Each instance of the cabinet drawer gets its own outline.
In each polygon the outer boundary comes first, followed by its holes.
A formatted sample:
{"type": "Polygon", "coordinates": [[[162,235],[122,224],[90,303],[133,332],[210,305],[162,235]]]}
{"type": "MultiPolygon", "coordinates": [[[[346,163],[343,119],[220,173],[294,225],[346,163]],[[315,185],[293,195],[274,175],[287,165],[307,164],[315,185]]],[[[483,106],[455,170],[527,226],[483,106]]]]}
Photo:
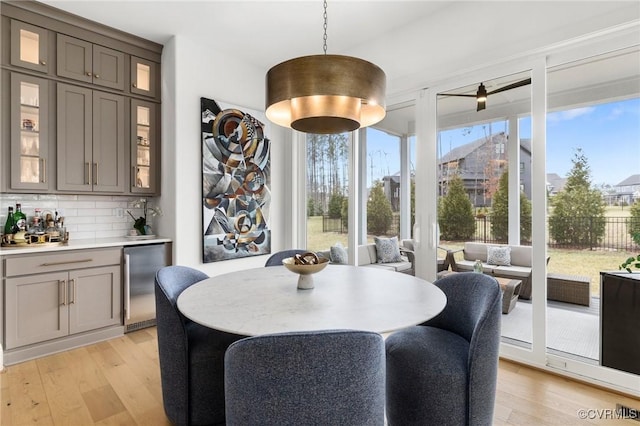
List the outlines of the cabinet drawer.
{"type": "Polygon", "coordinates": [[[50,252],[38,254],[16,257],[8,257],[5,262],[5,273],[7,277],[14,276],[61,271],[99,266],[114,265],[120,265],[122,256],[120,247],[116,248],[91,250],[76,250],[59,253],[54,253],[50,252]]]}

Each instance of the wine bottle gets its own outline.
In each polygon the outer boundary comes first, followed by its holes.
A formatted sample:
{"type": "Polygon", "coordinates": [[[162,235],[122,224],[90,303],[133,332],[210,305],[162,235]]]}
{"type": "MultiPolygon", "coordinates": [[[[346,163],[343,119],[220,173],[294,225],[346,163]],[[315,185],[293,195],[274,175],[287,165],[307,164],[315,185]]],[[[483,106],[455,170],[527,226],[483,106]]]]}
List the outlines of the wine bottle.
{"type": "Polygon", "coordinates": [[[27,223],[26,219],[26,215],[21,211],[21,204],[17,202],[16,206],[16,210],[14,214],[14,218],[15,224],[20,231],[26,231],[27,223]]]}
{"type": "Polygon", "coordinates": [[[5,235],[12,234],[16,232],[14,228],[16,227],[13,209],[13,207],[9,206],[8,209],[8,214],[4,229],[4,233],[5,235]]]}

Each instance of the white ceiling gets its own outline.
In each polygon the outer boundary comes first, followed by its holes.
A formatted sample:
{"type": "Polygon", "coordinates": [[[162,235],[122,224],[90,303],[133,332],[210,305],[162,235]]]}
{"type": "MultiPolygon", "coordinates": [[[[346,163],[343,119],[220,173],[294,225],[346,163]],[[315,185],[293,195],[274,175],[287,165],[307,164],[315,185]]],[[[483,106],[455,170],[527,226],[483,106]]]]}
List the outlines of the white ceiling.
{"type": "MultiPolygon", "coordinates": [[[[387,72],[388,92],[392,93],[414,88],[416,84],[428,82],[538,49],[565,40],[628,22],[640,20],[640,1],[436,1],[328,0],[328,53],[352,55],[374,62],[387,72]]],[[[264,72],[277,63],[298,56],[322,53],[323,17],[323,3],[319,0],[263,1],[230,0],[170,1],[130,0],[113,1],[97,0],[45,0],[41,2],[163,44],[176,34],[209,45],[216,54],[227,53],[243,57],[245,66],[253,66],[264,72]]]]}

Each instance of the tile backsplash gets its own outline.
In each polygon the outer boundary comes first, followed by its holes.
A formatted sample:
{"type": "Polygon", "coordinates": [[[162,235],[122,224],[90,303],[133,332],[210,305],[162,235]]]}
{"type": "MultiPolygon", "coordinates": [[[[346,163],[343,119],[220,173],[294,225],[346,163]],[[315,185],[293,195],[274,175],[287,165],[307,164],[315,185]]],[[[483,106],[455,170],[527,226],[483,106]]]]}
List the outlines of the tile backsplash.
{"type": "MultiPolygon", "coordinates": [[[[3,227],[6,220],[9,206],[15,207],[15,203],[20,203],[29,223],[34,215],[36,208],[41,208],[44,217],[48,211],[53,214],[57,209],[59,216],[65,217],[64,224],[71,240],[116,237],[126,235],[133,225],[133,220],[126,211],[130,211],[136,218],[142,215],[142,209],[131,207],[131,203],[144,197],[135,196],[58,195],[47,194],[0,194],[0,222],[3,227]]],[[[153,198],[147,197],[149,205],[158,205],[153,198]]],[[[147,220],[152,223],[154,218],[148,215],[147,220]]]]}

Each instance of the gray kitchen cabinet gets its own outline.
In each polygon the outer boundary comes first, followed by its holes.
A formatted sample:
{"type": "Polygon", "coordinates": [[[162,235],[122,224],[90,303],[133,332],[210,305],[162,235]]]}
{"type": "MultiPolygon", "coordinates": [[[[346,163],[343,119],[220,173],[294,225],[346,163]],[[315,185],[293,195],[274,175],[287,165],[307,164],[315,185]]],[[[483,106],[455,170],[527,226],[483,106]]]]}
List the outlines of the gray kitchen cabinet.
{"type": "Polygon", "coordinates": [[[66,84],[58,83],[57,94],[57,189],[61,191],[122,193],[125,189],[125,97],[66,84]]]}
{"type": "Polygon", "coordinates": [[[124,53],[62,34],[57,34],[57,76],[65,77],[92,84],[119,90],[124,90],[124,67],[125,57],[124,53]]]}
{"type": "Polygon", "coordinates": [[[50,185],[49,167],[50,163],[49,152],[49,94],[50,82],[46,79],[11,72],[11,84],[10,89],[11,103],[10,112],[11,110],[10,183],[11,189],[30,190],[48,190],[50,185]]]}
{"type": "Polygon", "coordinates": [[[5,342],[7,350],[111,326],[122,325],[121,248],[106,249],[69,251],[62,253],[10,257],[5,260],[5,342]]]}
{"type": "Polygon", "coordinates": [[[50,65],[48,47],[49,30],[20,21],[13,19],[11,21],[11,37],[10,60],[11,64],[17,66],[44,73],[48,73],[50,65]]]}

